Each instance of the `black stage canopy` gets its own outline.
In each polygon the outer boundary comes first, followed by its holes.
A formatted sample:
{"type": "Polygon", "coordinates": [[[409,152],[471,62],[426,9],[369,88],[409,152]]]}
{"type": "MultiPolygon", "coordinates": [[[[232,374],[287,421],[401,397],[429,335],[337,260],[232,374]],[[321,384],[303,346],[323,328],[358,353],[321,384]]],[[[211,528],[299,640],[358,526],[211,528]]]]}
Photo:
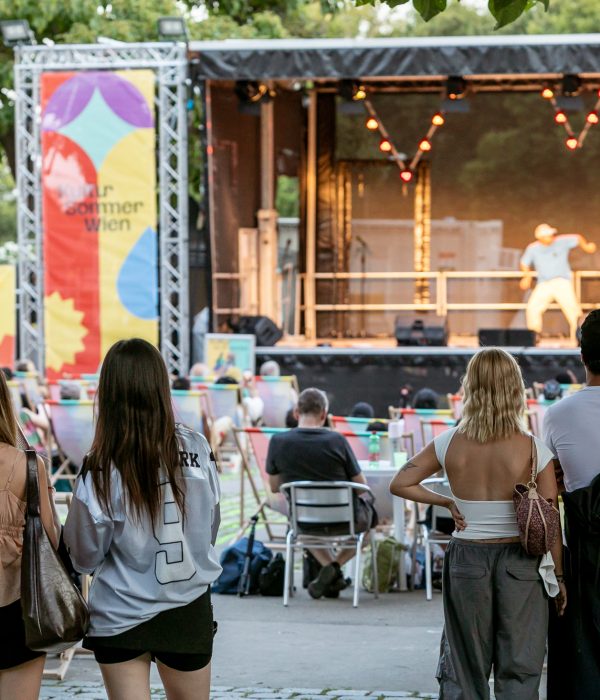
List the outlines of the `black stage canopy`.
{"type": "Polygon", "coordinates": [[[197,78],[215,80],[340,79],[361,77],[375,79],[411,78],[459,75],[469,79],[529,75],[553,77],[567,73],[583,76],[600,73],[600,34],[577,34],[573,35],[509,35],[489,37],[439,37],[388,39],[248,40],[230,40],[214,42],[191,42],[189,47],[194,60],[197,78]]]}

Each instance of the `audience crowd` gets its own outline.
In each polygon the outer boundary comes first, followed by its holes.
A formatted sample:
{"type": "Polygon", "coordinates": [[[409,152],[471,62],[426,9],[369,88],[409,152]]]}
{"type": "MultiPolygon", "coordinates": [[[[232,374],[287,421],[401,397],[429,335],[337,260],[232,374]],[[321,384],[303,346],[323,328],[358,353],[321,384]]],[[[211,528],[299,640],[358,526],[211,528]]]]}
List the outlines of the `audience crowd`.
{"type": "MultiPolygon", "coordinates": [[[[219,524],[219,479],[214,455],[231,437],[234,427],[265,425],[266,406],[257,384],[281,377],[280,366],[272,360],[261,365],[259,377],[230,370],[215,378],[204,364],[194,364],[188,376],[169,376],[159,352],[143,340],[118,341],[108,352],[96,380],[88,384],[73,379],[60,382],[59,398],[74,402],[94,397],[97,414],[93,443],[75,483],[72,502],[64,529],[59,524],[48,479],[58,458],[52,430],[52,406],[47,387],[28,360],[0,373],[0,539],[2,547],[0,574],[0,698],[38,698],[45,653],[28,649],[21,612],[21,567],[27,506],[25,443],[49,457],[49,466],[38,456],[42,524],[54,548],[61,542],[77,572],[94,576],[89,595],[90,626],[82,643],[95,652],[110,698],[149,697],[149,666],[155,660],[168,697],[209,699],[210,664],[215,631],[209,589],[222,571],[214,546],[219,524]],[[214,384],[239,393],[235,413],[213,417],[203,436],[175,423],[171,392],[203,392],[214,384]]],[[[519,366],[509,352],[486,347],[473,355],[459,391],[461,409],[459,419],[410,457],[391,482],[391,493],[413,502],[448,510],[455,528],[445,551],[442,584],[444,624],[437,675],[443,699],[489,698],[489,677],[492,672],[497,700],[537,699],[546,651],[548,655],[548,700],[589,700],[599,695],[600,677],[600,466],[593,457],[600,453],[600,309],[590,313],[581,327],[581,355],[587,382],[580,388],[572,372],[559,372],[526,392],[519,366]],[[512,501],[516,484],[523,484],[557,508],[562,500],[564,534],[549,542],[544,554],[530,554],[512,501]],[[532,401],[545,408],[538,436],[529,432],[527,419],[532,401]],[[429,488],[441,476],[447,491],[429,488]]],[[[348,440],[330,426],[328,397],[319,388],[307,388],[298,394],[291,383],[281,419],[287,428],[271,436],[266,461],[269,489],[276,494],[284,484],[305,480],[368,483],[348,440]]],[[[349,584],[342,567],[354,556],[352,550],[313,549],[310,554],[315,564],[307,592],[312,598],[337,597],[349,584]]],[[[398,405],[428,412],[446,408],[445,401],[433,388],[401,388],[398,405]]],[[[355,502],[356,531],[365,533],[377,525],[376,504],[370,491],[355,502]]],[[[365,419],[367,432],[387,432],[387,420],[362,400],[351,409],[349,419],[365,419]]],[[[335,535],[335,524],[320,525],[321,533],[335,535]]]]}

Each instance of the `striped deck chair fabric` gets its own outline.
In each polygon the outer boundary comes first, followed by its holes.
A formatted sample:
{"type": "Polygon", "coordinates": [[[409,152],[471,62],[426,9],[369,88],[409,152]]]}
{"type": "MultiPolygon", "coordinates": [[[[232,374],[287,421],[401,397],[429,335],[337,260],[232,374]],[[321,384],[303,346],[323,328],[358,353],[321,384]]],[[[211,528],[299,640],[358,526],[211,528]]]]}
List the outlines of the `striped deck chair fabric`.
{"type": "Polygon", "coordinates": [[[266,471],[266,463],[269,444],[271,437],[275,434],[288,431],[286,428],[261,428],[246,428],[242,431],[246,434],[254,460],[260,474],[263,487],[267,496],[267,505],[272,509],[282,514],[287,516],[288,511],[287,502],[282,493],[273,493],[269,486],[269,477],[266,471]]]}
{"type": "Polygon", "coordinates": [[[197,432],[204,434],[202,399],[204,392],[198,391],[172,390],[171,393],[174,412],[176,421],[197,432]]]}
{"type": "Polygon", "coordinates": [[[297,398],[297,393],[295,387],[296,379],[294,376],[266,377],[257,376],[254,381],[257,392],[264,404],[262,418],[263,424],[268,427],[285,427],[286,414],[294,405],[297,398]]]}
{"type": "MultiPolygon", "coordinates": [[[[86,454],[90,450],[94,435],[93,402],[88,400],[81,401],[67,400],[49,401],[45,404],[48,409],[53,434],[59,449],[74,466],[79,470],[86,454]]],[[[70,476],[74,479],[74,474],[70,476]]],[[[63,476],[67,476],[66,472],[63,476]]]]}

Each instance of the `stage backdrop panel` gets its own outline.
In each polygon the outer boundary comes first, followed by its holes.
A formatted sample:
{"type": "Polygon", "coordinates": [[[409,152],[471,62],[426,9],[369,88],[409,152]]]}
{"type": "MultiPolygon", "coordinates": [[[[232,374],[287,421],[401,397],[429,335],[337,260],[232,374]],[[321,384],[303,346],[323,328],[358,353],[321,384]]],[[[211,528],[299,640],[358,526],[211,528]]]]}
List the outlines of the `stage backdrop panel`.
{"type": "Polygon", "coordinates": [[[157,345],[158,337],[157,218],[154,102],[155,78],[151,70],[114,71],[46,72],[41,77],[42,133],[42,167],[45,297],[45,336],[46,366],[48,374],[95,372],[108,348],[118,339],[140,336],[157,345]]]}
{"type": "Polygon", "coordinates": [[[5,367],[13,367],[15,356],[16,320],[16,315],[15,311],[16,303],[16,276],[15,267],[10,265],[0,265],[0,366],[5,367]]]}

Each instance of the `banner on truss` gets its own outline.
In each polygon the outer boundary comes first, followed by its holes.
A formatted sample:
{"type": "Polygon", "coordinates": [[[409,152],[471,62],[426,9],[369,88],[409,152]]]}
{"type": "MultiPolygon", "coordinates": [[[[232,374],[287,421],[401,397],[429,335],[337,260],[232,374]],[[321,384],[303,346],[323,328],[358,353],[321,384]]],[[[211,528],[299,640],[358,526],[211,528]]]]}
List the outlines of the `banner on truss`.
{"type": "Polygon", "coordinates": [[[15,302],[16,296],[16,271],[14,266],[10,265],[0,265],[0,307],[3,311],[0,314],[0,367],[13,367],[15,358],[16,320],[16,306],[15,302]]]}
{"type": "Polygon", "coordinates": [[[158,340],[158,291],[155,132],[154,108],[155,76],[151,70],[47,72],[41,76],[43,231],[45,299],[44,304],[46,369],[50,376],[65,373],[95,372],[105,353],[114,342],[122,338],[141,337],[155,344],[158,340]]]}

